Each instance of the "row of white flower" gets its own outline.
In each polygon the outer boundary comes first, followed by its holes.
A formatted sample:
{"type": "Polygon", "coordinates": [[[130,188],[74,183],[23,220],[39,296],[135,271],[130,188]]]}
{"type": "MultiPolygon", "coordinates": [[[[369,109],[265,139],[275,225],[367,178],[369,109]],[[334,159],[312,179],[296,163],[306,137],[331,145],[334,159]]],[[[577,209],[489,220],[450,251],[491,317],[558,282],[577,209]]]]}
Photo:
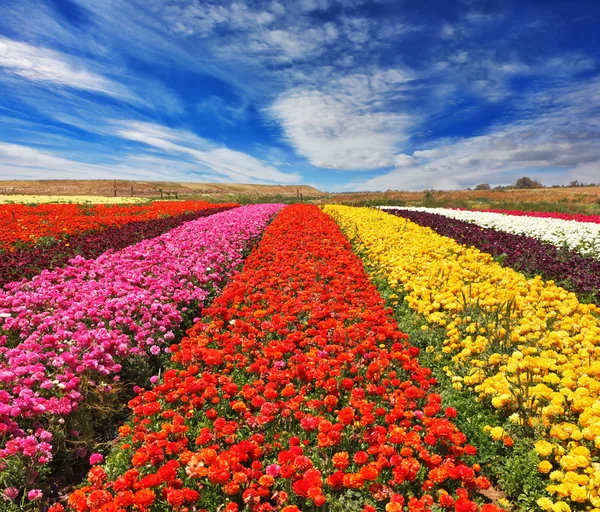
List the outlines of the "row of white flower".
{"type": "Polygon", "coordinates": [[[515,216],[497,213],[449,209],[444,208],[408,207],[389,207],[381,206],[382,209],[397,209],[412,210],[437,214],[475,224],[479,226],[515,234],[520,234],[528,236],[559,246],[564,246],[585,256],[600,259],[600,224],[590,223],[559,219],[523,216],[515,216]]]}

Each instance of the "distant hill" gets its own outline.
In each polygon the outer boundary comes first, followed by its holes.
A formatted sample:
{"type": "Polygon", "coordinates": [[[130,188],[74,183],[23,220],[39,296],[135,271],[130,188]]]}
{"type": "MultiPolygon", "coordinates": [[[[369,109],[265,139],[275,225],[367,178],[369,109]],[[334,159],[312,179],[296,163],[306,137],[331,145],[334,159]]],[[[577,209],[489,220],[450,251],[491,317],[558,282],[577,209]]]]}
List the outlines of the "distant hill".
{"type": "MultiPolygon", "coordinates": [[[[130,196],[133,186],[133,196],[142,197],[160,197],[161,189],[165,198],[169,192],[172,199],[176,192],[179,198],[205,196],[220,198],[228,196],[247,196],[251,197],[272,196],[297,197],[302,194],[304,198],[327,197],[327,193],[306,185],[273,185],[251,184],[198,183],[188,182],[163,182],[116,180],[117,197],[130,196]]],[[[13,181],[0,181],[0,194],[66,195],[114,196],[114,180],[15,180],[13,181]]]]}

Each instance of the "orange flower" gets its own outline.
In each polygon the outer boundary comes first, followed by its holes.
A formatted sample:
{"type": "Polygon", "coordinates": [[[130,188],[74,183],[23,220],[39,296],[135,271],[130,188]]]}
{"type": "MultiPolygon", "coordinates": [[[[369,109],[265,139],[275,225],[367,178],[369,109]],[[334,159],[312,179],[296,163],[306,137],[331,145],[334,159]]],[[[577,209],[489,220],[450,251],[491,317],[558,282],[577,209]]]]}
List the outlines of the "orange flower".
{"type": "Polygon", "coordinates": [[[390,503],[386,504],[385,511],[388,512],[402,512],[403,510],[403,506],[401,503],[395,502],[388,502],[390,503]]]}
{"type": "Polygon", "coordinates": [[[354,463],[361,465],[365,464],[368,460],[369,458],[368,454],[364,451],[359,451],[354,455],[353,459],[354,463]]]}
{"type": "Polygon", "coordinates": [[[359,473],[350,473],[344,475],[343,479],[343,483],[344,487],[349,488],[361,488],[364,484],[364,480],[363,476],[359,473]]]}
{"type": "Polygon", "coordinates": [[[186,500],[184,492],[180,490],[173,490],[167,494],[167,501],[170,505],[175,507],[179,507],[184,504],[186,500]]]}
{"type": "Polygon", "coordinates": [[[377,479],[380,473],[380,469],[377,463],[371,463],[366,465],[361,468],[359,472],[364,479],[369,481],[373,481],[377,479]]]}
{"type": "Polygon", "coordinates": [[[120,427],[119,426],[118,432],[120,437],[125,437],[129,436],[132,432],[132,430],[130,426],[128,425],[124,425],[120,427]]]}
{"type": "Polygon", "coordinates": [[[354,420],[354,416],[355,410],[351,407],[346,407],[344,408],[338,412],[337,416],[339,421],[344,425],[348,425],[354,420]]]}
{"type": "Polygon", "coordinates": [[[339,452],[335,454],[334,455],[332,459],[333,465],[333,466],[337,468],[342,470],[347,468],[350,464],[349,460],[349,456],[347,452],[339,452]]]}
{"type": "Polygon", "coordinates": [[[260,477],[259,481],[259,485],[266,487],[271,487],[274,483],[274,477],[270,475],[264,475],[260,477]]]}
{"type": "Polygon", "coordinates": [[[155,495],[153,491],[148,489],[143,489],[136,492],[133,496],[133,503],[139,508],[143,510],[150,506],[155,500],[155,495]]]}

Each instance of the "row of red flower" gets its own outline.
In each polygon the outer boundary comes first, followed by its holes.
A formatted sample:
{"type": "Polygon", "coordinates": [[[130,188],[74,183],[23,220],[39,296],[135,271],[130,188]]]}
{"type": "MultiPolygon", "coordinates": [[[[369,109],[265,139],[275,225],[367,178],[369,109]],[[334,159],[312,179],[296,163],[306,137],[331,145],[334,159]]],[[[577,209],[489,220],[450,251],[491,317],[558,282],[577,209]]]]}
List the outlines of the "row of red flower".
{"type": "Polygon", "coordinates": [[[210,208],[211,204],[204,201],[156,201],[148,204],[138,205],[103,205],[55,204],[41,204],[33,206],[21,204],[12,204],[0,205],[0,250],[14,250],[15,243],[32,243],[43,237],[48,237],[61,239],[68,235],[102,229],[109,226],[121,226],[131,222],[149,220],[167,216],[180,215],[210,208]]]}
{"type": "Polygon", "coordinates": [[[581,222],[600,223],[600,215],[590,215],[574,213],[547,212],[512,210],[498,209],[481,209],[477,208],[477,211],[506,214],[506,215],[521,216],[526,216],[542,218],[550,218],[566,220],[571,220],[581,222]]]}
{"type": "MultiPolygon", "coordinates": [[[[268,228],[258,248],[251,254],[242,272],[224,290],[179,346],[173,346],[172,366],[153,390],[142,392],[130,402],[134,420],[120,429],[120,440],[106,464],[91,468],[87,485],[70,495],[67,506],[76,512],[157,511],[241,510],[294,512],[334,504],[370,511],[430,510],[435,505],[451,511],[468,512],[478,510],[472,491],[490,486],[486,478],[478,475],[478,464],[467,464],[476,451],[452,422],[457,410],[443,407],[430,371],[417,363],[418,349],[410,346],[349,245],[334,222],[314,206],[298,205],[285,208],[268,228]]],[[[54,505],[53,512],[62,510],[62,505],[54,505]]]]}

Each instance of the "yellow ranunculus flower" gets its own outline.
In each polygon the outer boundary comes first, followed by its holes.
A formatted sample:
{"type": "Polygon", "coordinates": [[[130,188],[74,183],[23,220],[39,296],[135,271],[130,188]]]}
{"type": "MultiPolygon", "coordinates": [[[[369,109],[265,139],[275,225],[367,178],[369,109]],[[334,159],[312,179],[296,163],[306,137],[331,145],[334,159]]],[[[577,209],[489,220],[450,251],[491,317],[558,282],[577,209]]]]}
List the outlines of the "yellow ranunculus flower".
{"type": "Polygon", "coordinates": [[[561,457],[559,462],[561,466],[564,470],[570,471],[574,471],[575,470],[579,467],[577,459],[574,456],[570,455],[566,455],[562,457],[561,457]]]}
{"type": "Polygon", "coordinates": [[[548,461],[541,461],[538,466],[538,468],[539,472],[545,474],[549,473],[552,469],[552,464],[548,461]]]}
{"type": "Polygon", "coordinates": [[[589,450],[587,447],[583,446],[578,446],[571,450],[571,454],[577,457],[584,457],[587,459],[589,459],[591,455],[589,450]]]}
{"type": "Polygon", "coordinates": [[[588,494],[586,488],[581,486],[572,487],[570,496],[571,500],[576,502],[581,503],[585,502],[588,494]]]}
{"type": "Polygon", "coordinates": [[[0,204],[7,203],[25,203],[27,204],[36,203],[40,204],[45,203],[61,203],[59,204],[72,203],[110,204],[133,203],[141,203],[149,200],[148,199],[139,197],[122,197],[86,196],[68,196],[46,195],[7,195],[0,197],[0,204]]]}
{"type": "Polygon", "coordinates": [[[548,511],[552,510],[553,504],[553,503],[549,498],[544,497],[540,498],[536,501],[536,502],[540,508],[541,508],[546,511],[548,511]]]}
{"type": "Polygon", "coordinates": [[[578,429],[571,434],[571,438],[574,440],[579,441],[583,438],[583,436],[582,432],[578,429]]]}
{"type": "Polygon", "coordinates": [[[503,408],[506,403],[506,401],[504,398],[500,397],[494,397],[491,402],[493,407],[497,409],[503,408]]]}
{"type": "Polygon", "coordinates": [[[571,512],[571,509],[567,503],[562,501],[558,501],[560,502],[555,502],[552,507],[552,511],[555,512],[571,512]]]}
{"type": "Polygon", "coordinates": [[[559,496],[564,498],[569,496],[570,494],[570,490],[571,486],[563,483],[562,484],[556,485],[555,488],[554,492],[559,495],[559,496]]]}
{"type": "Polygon", "coordinates": [[[502,427],[493,427],[489,432],[492,439],[496,441],[499,441],[503,439],[506,433],[502,427]]]}
{"type": "Polygon", "coordinates": [[[547,457],[552,453],[553,449],[553,445],[547,441],[545,440],[541,440],[536,442],[534,447],[535,447],[536,452],[542,457],[547,457]]]}

